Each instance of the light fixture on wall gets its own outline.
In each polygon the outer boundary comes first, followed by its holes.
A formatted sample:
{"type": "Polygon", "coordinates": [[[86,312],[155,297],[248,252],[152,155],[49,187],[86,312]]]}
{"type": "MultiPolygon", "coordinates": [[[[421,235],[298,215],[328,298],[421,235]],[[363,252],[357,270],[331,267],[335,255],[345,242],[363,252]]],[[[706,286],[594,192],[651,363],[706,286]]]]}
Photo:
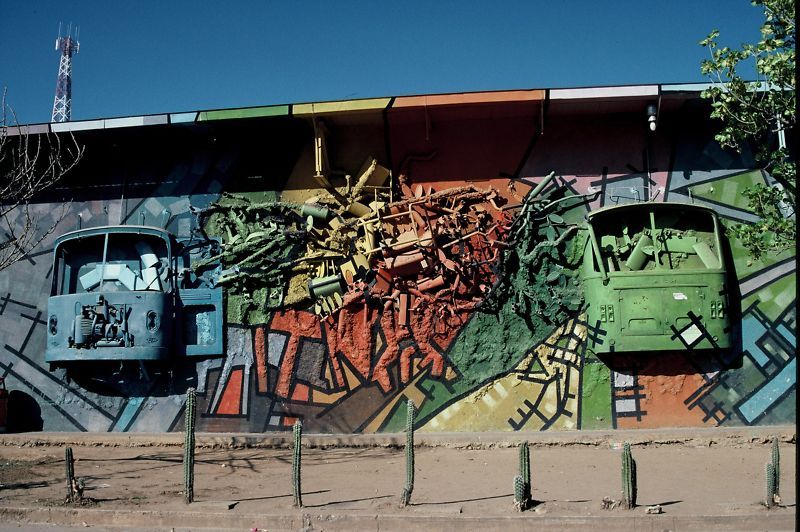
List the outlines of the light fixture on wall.
{"type": "Polygon", "coordinates": [[[649,103],[646,108],[647,119],[649,128],[651,132],[655,132],[656,128],[657,116],[657,111],[658,109],[656,103],[649,103]]]}

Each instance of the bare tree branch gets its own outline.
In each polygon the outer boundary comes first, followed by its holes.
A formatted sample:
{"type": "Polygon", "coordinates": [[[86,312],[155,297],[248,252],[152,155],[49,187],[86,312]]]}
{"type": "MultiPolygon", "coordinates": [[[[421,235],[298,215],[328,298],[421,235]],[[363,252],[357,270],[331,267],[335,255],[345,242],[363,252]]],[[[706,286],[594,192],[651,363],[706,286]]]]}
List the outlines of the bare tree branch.
{"type": "Polygon", "coordinates": [[[52,133],[31,134],[29,127],[19,125],[14,111],[6,104],[6,90],[2,96],[0,118],[0,270],[7,268],[27,255],[55,230],[57,225],[69,211],[70,203],[65,203],[55,213],[51,211],[47,216],[54,221],[41,228],[32,204],[41,193],[51,187],[76,166],[83,156],[84,150],[71,133],[65,136],[52,133]]]}

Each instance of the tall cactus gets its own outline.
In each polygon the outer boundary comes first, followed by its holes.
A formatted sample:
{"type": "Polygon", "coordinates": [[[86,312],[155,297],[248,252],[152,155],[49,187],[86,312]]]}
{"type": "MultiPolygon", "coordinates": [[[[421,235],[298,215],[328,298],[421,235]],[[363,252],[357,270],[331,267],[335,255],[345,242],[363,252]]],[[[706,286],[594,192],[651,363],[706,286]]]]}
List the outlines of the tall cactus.
{"type": "Polygon", "coordinates": [[[637,486],[636,463],[632,456],[629,443],[625,442],[623,447],[622,460],[622,481],[623,503],[627,509],[631,509],[636,506],[637,486]]]}
{"type": "Polygon", "coordinates": [[[515,490],[515,506],[521,511],[530,507],[531,501],[531,493],[530,458],[528,441],[520,443],[519,450],[519,473],[515,478],[514,482],[515,490]],[[521,492],[518,496],[517,478],[520,478],[522,483],[521,488],[521,492]]]}
{"type": "Polygon", "coordinates": [[[72,449],[71,447],[66,447],[65,450],[66,476],[66,485],[67,491],[66,502],[75,502],[75,489],[76,483],[74,475],[74,461],[72,449]]]}
{"type": "Polygon", "coordinates": [[[184,467],[184,486],[185,504],[193,503],[194,472],[195,456],[195,431],[196,409],[196,393],[194,388],[189,388],[187,392],[185,412],[184,449],[183,463],[184,467]]]}
{"type": "Polygon", "coordinates": [[[766,465],[766,499],[765,501],[767,508],[772,508],[775,502],[775,472],[774,467],[772,463],[768,462],[766,465]]]}
{"type": "Polygon", "coordinates": [[[525,510],[526,506],[525,501],[525,484],[524,480],[521,475],[516,475],[513,480],[514,486],[514,506],[517,510],[521,511],[525,510]]]}
{"type": "Polygon", "coordinates": [[[771,455],[774,474],[774,495],[779,497],[780,493],[780,457],[779,442],[777,437],[774,437],[772,441],[772,451],[771,455]]]}
{"type": "Polygon", "coordinates": [[[295,422],[293,428],[294,443],[293,452],[293,466],[292,477],[293,485],[294,505],[299,508],[302,508],[301,477],[301,448],[302,426],[302,421],[298,419],[295,422]]]}
{"type": "Polygon", "coordinates": [[[407,403],[406,436],[406,482],[401,497],[401,502],[402,506],[408,506],[414,485],[414,439],[415,407],[414,403],[409,399],[407,403]]]}

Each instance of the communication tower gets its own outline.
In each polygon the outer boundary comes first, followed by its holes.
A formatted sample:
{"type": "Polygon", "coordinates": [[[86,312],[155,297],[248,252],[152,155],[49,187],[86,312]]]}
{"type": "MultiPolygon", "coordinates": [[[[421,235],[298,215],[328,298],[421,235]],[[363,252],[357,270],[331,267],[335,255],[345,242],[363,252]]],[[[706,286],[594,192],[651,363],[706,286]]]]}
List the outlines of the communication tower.
{"type": "Polygon", "coordinates": [[[59,25],[59,34],[55,44],[55,50],[61,51],[60,61],[51,121],[54,122],[66,122],[70,120],[71,116],[71,89],[72,55],[79,52],[79,45],[78,38],[80,30],[76,28],[75,38],[72,37],[72,26],[70,23],[66,37],[61,37],[61,25],[59,25]]]}

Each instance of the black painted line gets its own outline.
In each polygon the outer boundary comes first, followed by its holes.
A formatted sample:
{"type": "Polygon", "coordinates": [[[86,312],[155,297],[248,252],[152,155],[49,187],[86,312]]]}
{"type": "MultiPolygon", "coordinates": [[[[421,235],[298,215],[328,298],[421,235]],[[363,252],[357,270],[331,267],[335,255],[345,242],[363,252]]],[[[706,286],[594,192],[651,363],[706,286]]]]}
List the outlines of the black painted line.
{"type": "Polygon", "coordinates": [[[58,379],[48,372],[44,371],[39,365],[35,363],[29,358],[22,353],[11,347],[10,345],[6,344],[5,349],[26,362],[34,369],[71,393],[82,400],[88,405],[95,409],[102,415],[112,421],[115,418],[111,414],[91,400],[74,389],[68,386],[62,381],[58,379]]]}

